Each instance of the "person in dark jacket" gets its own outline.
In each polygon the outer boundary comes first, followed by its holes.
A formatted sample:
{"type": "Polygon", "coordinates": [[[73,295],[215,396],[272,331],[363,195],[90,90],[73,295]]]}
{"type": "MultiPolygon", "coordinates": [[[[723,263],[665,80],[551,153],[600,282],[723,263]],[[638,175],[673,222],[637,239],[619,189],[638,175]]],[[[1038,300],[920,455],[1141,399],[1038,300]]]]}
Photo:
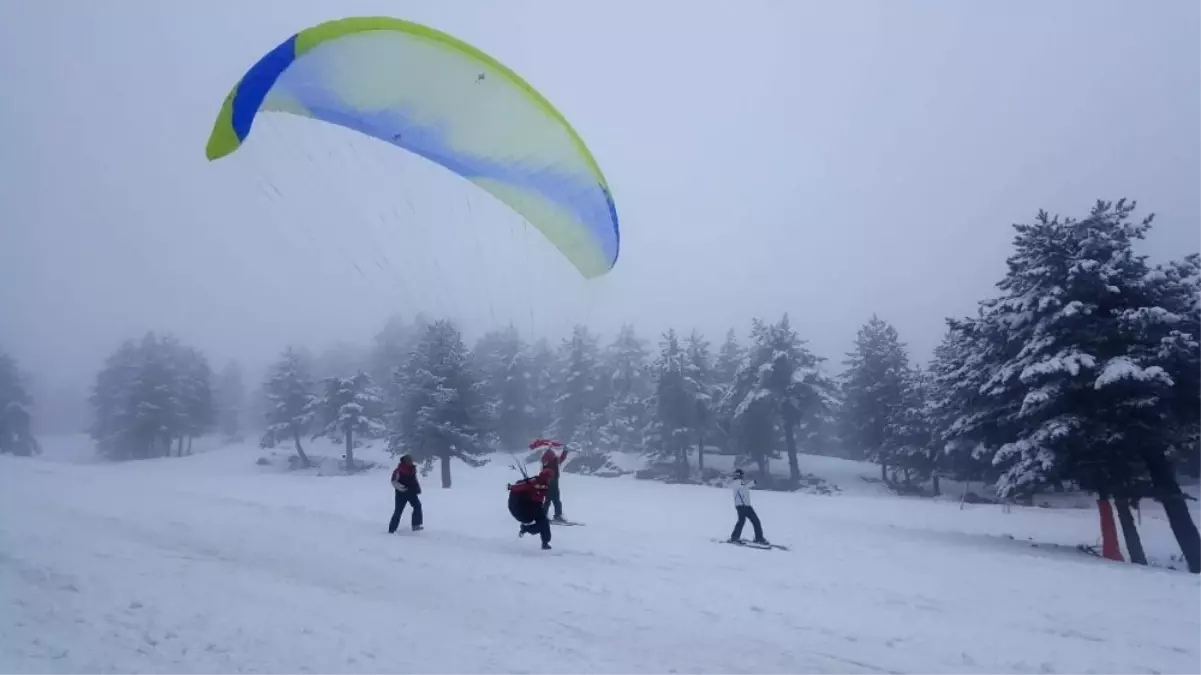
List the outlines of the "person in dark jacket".
{"type": "Polygon", "coordinates": [[[550,550],[551,530],[544,504],[553,472],[545,467],[539,474],[533,477],[528,477],[509,486],[508,507],[512,516],[521,523],[519,537],[528,534],[539,534],[543,550],[550,550]]]}
{"type": "Polygon", "coordinates": [[[549,468],[552,472],[552,477],[548,486],[546,507],[548,511],[553,504],[554,514],[553,519],[558,522],[564,521],[562,504],[559,483],[561,468],[567,457],[568,449],[564,448],[557,455],[554,449],[563,447],[562,443],[556,441],[539,438],[530,444],[530,449],[546,448],[541,457],[541,464],[544,470],[549,468]]]}
{"type": "Polygon", "coordinates": [[[389,524],[388,533],[394,533],[398,527],[406,504],[412,506],[411,525],[413,531],[419,531],[423,529],[423,509],[419,497],[421,490],[417,475],[417,471],[411,455],[405,454],[400,459],[399,463],[392,473],[391,481],[395,494],[395,502],[394,511],[389,524]]]}

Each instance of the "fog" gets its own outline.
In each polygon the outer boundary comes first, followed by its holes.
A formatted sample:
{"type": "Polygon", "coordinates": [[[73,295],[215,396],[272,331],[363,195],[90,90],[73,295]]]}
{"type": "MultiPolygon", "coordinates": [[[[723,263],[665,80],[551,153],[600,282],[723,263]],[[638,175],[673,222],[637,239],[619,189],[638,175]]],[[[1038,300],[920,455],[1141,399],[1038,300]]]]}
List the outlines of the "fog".
{"type": "Polygon", "coordinates": [[[1080,216],[1097,199],[1134,198],[1158,220],[1144,251],[1160,259],[1198,250],[1201,219],[1201,6],[1191,0],[1152,2],[701,2],[390,2],[293,0],[234,2],[11,0],[0,4],[0,122],[7,133],[0,168],[0,348],[17,359],[39,389],[85,390],[105,356],[123,340],[149,330],[174,332],[219,363],[232,357],[260,365],[290,341],[319,349],[341,341],[366,342],[391,312],[452,315],[474,332],[508,321],[535,335],[557,335],[579,320],[608,335],[624,321],[650,336],[668,327],[702,329],[716,339],[732,326],[744,333],[751,317],[789,313],[814,352],[838,362],[864,320],[875,312],[893,322],[918,359],[926,358],[944,331],[944,317],[970,313],[1004,272],[1013,223],[1031,219],[1039,208],[1080,216]],[[473,43],[519,72],[557,106],[586,140],[611,184],[622,226],[622,256],[609,276],[584,283],[531,228],[473,185],[393,147],[306,119],[262,120],[236,155],[210,164],[202,151],[223,97],[251,63],[293,32],[329,18],[358,14],[393,14],[433,26],[473,43]]]}

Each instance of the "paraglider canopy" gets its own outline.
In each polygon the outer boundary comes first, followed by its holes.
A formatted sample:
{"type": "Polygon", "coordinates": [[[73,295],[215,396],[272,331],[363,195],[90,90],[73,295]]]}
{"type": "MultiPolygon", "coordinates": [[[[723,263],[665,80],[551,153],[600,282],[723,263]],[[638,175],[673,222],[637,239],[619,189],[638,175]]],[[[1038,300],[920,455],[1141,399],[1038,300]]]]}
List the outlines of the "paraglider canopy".
{"type": "Polygon", "coordinates": [[[542,233],[586,279],[606,274],[616,263],[620,245],[618,218],[608,184],[584,142],[559,111],[515,72],[471,45],[432,28],[391,17],[353,17],[323,23],[298,32],[263,56],[230,91],[220,110],[205,151],[211,161],[235,152],[247,138],[259,111],[289,113],[349,128],[429,159],[476,184],[512,208],[542,233]]]}

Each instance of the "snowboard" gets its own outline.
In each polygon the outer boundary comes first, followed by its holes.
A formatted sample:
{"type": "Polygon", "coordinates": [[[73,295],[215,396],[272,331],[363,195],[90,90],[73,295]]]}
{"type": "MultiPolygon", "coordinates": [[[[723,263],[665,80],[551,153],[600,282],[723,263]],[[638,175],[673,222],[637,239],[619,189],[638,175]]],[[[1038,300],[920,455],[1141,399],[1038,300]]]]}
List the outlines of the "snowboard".
{"type": "Polygon", "coordinates": [[[730,545],[766,550],[776,549],[786,551],[790,551],[789,547],[778,544],[760,544],[749,541],[741,541],[733,542],[726,539],[714,539],[715,542],[730,545]]]}

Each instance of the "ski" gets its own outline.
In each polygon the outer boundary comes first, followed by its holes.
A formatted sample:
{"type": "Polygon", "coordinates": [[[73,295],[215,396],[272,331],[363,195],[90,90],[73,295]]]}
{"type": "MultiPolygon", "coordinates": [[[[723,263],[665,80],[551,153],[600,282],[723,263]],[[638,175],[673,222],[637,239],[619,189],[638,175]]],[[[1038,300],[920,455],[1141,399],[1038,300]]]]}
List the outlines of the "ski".
{"type": "Polygon", "coordinates": [[[563,520],[557,520],[551,519],[550,522],[552,525],[565,526],[583,526],[584,524],[579,522],[563,520]]]}
{"type": "Polygon", "coordinates": [[[789,547],[778,544],[760,544],[748,541],[731,541],[727,539],[714,539],[715,542],[755,549],[766,550],[776,549],[786,551],[790,551],[789,547]]]}

